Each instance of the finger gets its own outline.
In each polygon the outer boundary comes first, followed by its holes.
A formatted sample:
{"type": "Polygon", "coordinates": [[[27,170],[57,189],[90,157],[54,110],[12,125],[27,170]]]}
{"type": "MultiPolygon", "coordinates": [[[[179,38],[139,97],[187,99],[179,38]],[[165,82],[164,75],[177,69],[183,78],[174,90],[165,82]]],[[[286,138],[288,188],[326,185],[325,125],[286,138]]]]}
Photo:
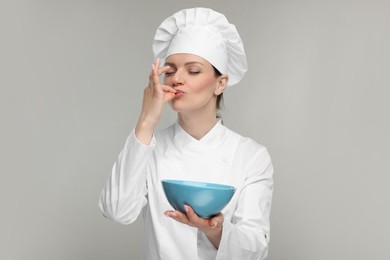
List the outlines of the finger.
{"type": "Polygon", "coordinates": [[[170,92],[166,92],[164,96],[164,102],[167,103],[171,101],[175,98],[175,94],[170,92]]]}
{"type": "Polygon", "coordinates": [[[177,91],[172,87],[165,85],[163,85],[161,86],[163,91],[166,92],[176,93],[177,91]]]}
{"type": "Polygon", "coordinates": [[[175,220],[184,224],[190,224],[188,219],[187,216],[179,211],[175,210],[176,211],[167,211],[164,213],[166,216],[171,218],[175,220]]]}
{"type": "Polygon", "coordinates": [[[158,63],[152,65],[152,80],[155,86],[159,85],[160,84],[159,79],[158,70],[157,72],[158,68],[158,65],[156,64],[158,63]]]}
{"type": "Polygon", "coordinates": [[[153,80],[154,68],[154,64],[152,64],[151,69],[149,76],[149,81],[152,81],[153,80]]]}
{"type": "Polygon", "coordinates": [[[218,221],[218,220],[213,219],[209,221],[209,226],[213,229],[217,227],[219,222],[218,221]]]}
{"type": "Polygon", "coordinates": [[[157,58],[155,64],[157,69],[158,67],[159,69],[161,61],[160,58],[157,58]]]}
{"type": "Polygon", "coordinates": [[[168,66],[163,66],[165,67],[158,68],[158,74],[159,76],[168,71],[170,71],[168,70],[172,67],[168,66]]]}
{"type": "Polygon", "coordinates": [[[164,214],[165,216],[170,217],[176,217],[175,211],[171,210],[167,210],[169,211],[165,211],[164,214]]]}
{"type": "Polygon", "coordinates": [[[204,224],[203,222],[202,224],[202,219],[204,222],[204,219],[200,218],[194,211],[190,206],[186,205],[184,205],[184,208],[187,216],[190,222],[197,226],[204,224]]]}
{"type": "Polygon", "coordinates": [[[169,86],[165,85],[161,85],[162,90],[165,92],[164,98],[164,102],[169,102],[174,99],[176,91],[175,89],[169,86]]]}
{"type": "Polygon", "coordinates": [[[209,223],[208,223],[211,228],[221,227],[223,223],[224,219],[224,215],[221,213],[219,213],[219,214],[209,220],[209,223]]]}

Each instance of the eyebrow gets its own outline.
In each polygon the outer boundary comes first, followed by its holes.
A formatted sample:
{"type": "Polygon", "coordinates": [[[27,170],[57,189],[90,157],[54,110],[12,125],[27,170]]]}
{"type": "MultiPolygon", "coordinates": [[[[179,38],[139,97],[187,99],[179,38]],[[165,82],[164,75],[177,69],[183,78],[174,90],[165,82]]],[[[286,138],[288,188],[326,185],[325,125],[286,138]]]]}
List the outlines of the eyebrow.
{"type": "MultiPolygon", "coordinates": [[[[183,65],[187,66],[190,65],[198,64],[202,66],[205,66],[203,63],[195,61],[189,61],[191,62],[187,62],[183,65]]],[[[166,66],[176,67],[176,66],[175,64],[170,62],[167,62],[163,65],[166,66]]]]}

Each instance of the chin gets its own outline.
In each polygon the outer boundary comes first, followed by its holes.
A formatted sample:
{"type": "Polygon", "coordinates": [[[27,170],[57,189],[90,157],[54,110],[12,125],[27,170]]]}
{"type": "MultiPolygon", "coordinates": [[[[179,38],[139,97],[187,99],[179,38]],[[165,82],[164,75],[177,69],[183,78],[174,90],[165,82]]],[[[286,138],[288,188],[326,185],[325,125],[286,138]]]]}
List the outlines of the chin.
{"type": "Polygon", "coordinates": [[[170,102],[170,105],[172,109],[176,112],[188,112],[192,110],[194,110],[194,108],[189,106],[184,102],[178,102],[178,100],[176,101],[170,102]]]}
{"type": "Polygon", "coordinates": [[[174,100],[170,102],[170,105],[172,109],[176,112],[184,113],[187,112],[194,112],[200,110],[209,110],[206,108],[212,104],[205,102],[200,102],[190,101],[186,100],[186,101],[178,99],[179,100],[174,100]]]}
{"type": "Polygon", "coordinates": [[[172,109],[177,112],[181,112],[180,111],[182,108],[183,107],[178,104],[177,105],[177,101],[172,101],[169,103],[172,109]]]}
{"type": "Polygon", "coordinates": [[[184,112],[188,110],[183,107],[184,106],[171,105],[172,110],[174,110],[176,112],[184,112]]]}

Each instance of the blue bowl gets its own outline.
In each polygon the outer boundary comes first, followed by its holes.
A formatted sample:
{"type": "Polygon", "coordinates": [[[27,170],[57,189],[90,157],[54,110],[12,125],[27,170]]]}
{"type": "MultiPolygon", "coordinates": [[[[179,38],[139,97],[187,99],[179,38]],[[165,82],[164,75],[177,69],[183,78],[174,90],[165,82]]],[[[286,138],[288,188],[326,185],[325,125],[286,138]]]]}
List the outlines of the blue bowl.
{"type": "Polygon", "coordinates": [[[197,215],[203,218],[209,218],[219,213],[229,202],[233,196],[236,189],[235,187],[226,185],[210,183],[179,180],[162,180],[163,189],[170,204],[175,210],[178,210],[185,214],[184,205],[188,205],[192,207],[197,215]]]}

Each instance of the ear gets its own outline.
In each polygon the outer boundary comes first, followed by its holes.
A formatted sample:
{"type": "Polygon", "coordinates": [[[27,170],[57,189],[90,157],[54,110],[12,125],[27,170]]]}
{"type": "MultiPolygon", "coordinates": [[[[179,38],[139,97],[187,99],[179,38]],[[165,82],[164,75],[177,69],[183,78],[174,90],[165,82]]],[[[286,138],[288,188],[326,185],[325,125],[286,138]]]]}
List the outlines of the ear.
{"type": "Polygon", "coordinates": [[[217,85],[215,91],[215,95],[220,95],[224,91],[227,86],[228,80],[228,75],[222,75],[218,77],[217,85]]]}

